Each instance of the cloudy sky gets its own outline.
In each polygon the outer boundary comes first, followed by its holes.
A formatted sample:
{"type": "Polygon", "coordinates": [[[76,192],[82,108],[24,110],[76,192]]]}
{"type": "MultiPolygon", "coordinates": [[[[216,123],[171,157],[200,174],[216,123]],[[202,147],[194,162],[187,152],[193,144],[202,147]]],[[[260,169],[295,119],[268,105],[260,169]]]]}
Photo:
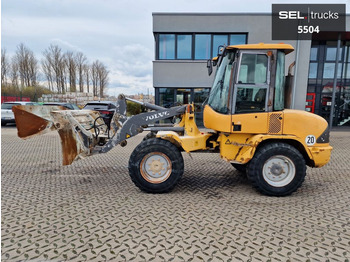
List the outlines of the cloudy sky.
{"type": "MultiPolygon", "coordinates": [[[[108,94],[115,95],[121,93],[130,94],[154,92],[152,82],[152,60],[154,60],[154,40],[152,30],[152,12],[271,12],[271,3],[306,3],[304,0],[283,1],[279,0],[247,0],[243,1],[209,0],[109,0],[2,0],[1,7],[1,47],[7,50],[8,55],[14,54],[19,43],[23,43],[35,53],[37,58],[41,59],[42,53],[50,44],[59,45],[63,50],[80,51],[84,53],[90,61],[98,59],[107,65],[110,72],[110,82],[108,88],[108,94]]],[[[334,1],[310,0],[307,3],[335,3],[334,1]]],[[[336,3],[349,3],[349,0],[337,0],[336,3]]],[[[349,13],[349,5],[346,12],[349,13]]]]}

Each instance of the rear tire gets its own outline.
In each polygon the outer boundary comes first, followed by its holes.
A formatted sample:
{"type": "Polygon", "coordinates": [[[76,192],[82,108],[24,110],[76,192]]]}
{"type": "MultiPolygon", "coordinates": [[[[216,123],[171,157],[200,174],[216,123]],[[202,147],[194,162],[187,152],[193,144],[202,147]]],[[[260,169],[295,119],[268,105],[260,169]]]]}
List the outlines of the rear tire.
{"type": "Polygon", "coordinates": [[[170,192],[176,185],[182,177],[184,170],[184,164],[182,155],[178,148],[169,141],[157,138],[151,138],[144,141],[135,148],[130,157],[129,162],[129,174],[135,185],[145,192],[152,193],[163,193],[170,192]]]}
{"type": "Polygon", "coordinates": [[[263,146],[257,150],[254,157],[249,163],[247,169],[247,175],[254,187],[258,189],[263,194],[271,196],[286,196],[291,194],[297,190],[303,183],[306,173],[306,166],[305,161],[301,153],[295,148],[287,144],[281,143],[272,143],[263,146]]]}

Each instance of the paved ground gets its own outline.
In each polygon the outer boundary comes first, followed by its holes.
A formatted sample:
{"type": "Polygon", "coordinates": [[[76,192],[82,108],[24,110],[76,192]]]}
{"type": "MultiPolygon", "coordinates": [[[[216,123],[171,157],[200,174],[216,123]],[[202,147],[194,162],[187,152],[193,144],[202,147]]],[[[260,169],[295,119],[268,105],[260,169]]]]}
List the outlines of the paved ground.
{"type": "Polygon", "coordinates": [[[172,193],[159,195],[142,193],[132,183],[128,175],[127,164],[129,155],[143,137],[132,138],[126,148],[117,147],[107,154],[90,157],[66,167],[61,166],[60,146],[59,137],[54,133],[24,141],[16,137],[15,127],[4,127],[2,131],[2,151],[1,162],[2,172],[1,255],[2,261],[82,261],[86,260],[95,261],[247,261],[350,261],[350,163],[349,159],[350,131],[331,132],[331,140],[334,150],[331,161],[325,168],[307,170],[308,175],[302,187],[292,196],[281,198],[263,196],[252,189],[248,181],[215,154],[193,154],[193,160],[184,153],[185,173],[180,183],[172,193]]]}

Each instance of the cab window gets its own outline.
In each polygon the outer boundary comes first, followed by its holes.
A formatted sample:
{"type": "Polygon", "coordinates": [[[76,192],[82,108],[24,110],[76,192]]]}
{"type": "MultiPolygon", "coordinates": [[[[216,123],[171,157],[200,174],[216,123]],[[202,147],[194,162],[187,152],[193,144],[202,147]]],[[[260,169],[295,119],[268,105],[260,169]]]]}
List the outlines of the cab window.
{"type": "Polygon", "coordinates": [[[209,96],[208,101],[208,105],[215,111],[226,115],[229,111],[229,103],[230,99],[229,94],[230,87],[232,86],[232,80],[235,54],[234,52],[228,52],[224,57],[219,67],[215,77],[214,83],[209,96]]]}
{"type": "Polygon", "coordinates": [[[241,56],[241,63],[239,68],[238,79],[236,86],[236,100],[235,113],[266,112],[266,102],[268,83],[268,56],[264,54],[242,53],[241,56]]]}

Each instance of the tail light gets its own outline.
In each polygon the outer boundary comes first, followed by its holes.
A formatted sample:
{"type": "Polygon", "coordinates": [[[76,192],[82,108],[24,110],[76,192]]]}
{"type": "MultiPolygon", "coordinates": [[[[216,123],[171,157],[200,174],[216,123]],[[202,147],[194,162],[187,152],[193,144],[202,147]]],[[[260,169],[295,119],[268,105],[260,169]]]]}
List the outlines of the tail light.
{"type": "Polygon", "coordinates": [[[102,114],[108,114],[106,115],[110,114],[113,114],[115,112],[111,111],[98,111],[102,114]]]}

